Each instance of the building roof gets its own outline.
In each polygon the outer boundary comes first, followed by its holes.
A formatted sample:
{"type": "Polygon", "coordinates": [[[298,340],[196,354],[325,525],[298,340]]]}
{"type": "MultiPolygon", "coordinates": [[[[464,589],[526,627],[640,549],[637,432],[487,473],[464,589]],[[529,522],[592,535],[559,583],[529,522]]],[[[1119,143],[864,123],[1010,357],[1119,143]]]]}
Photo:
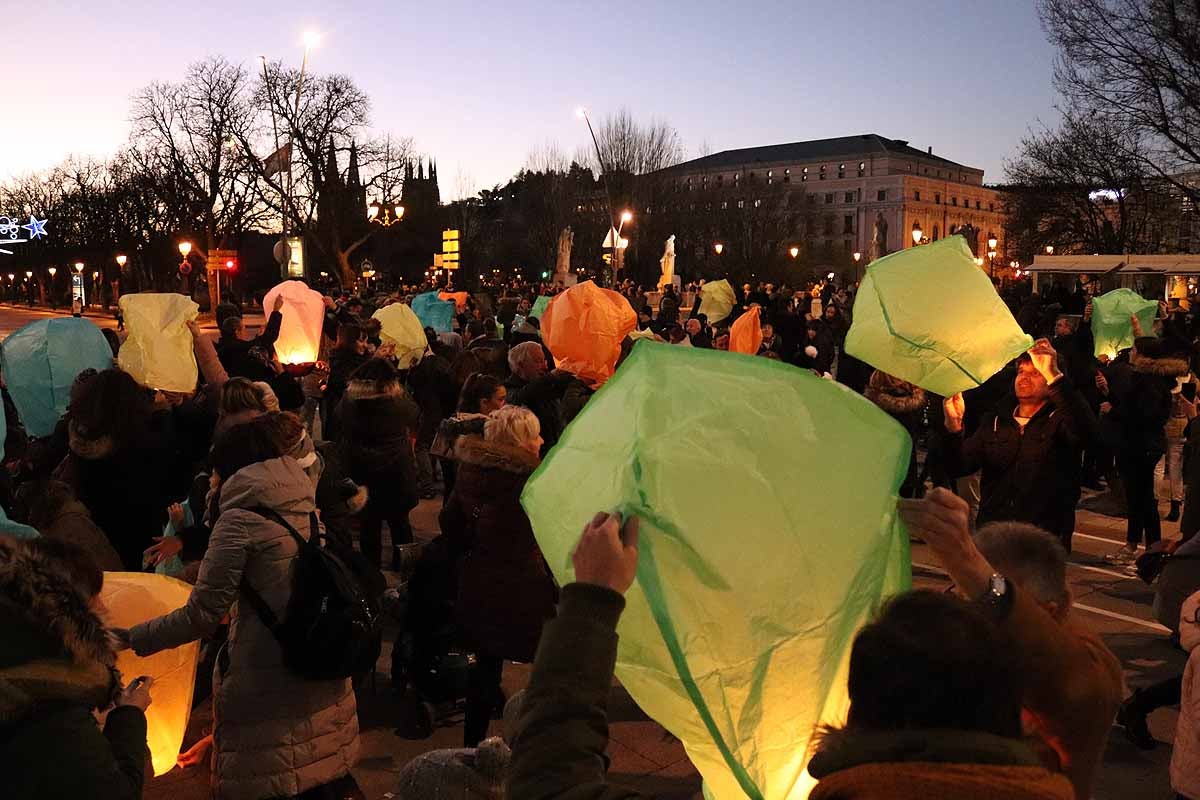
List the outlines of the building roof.
{"type": "Polygon", "coordinates": [[[801,162],[873,154],[893,154],[931,160],[962,169],[975,169],[910,146],[907,141],[891,139],[875,134],[862,135],[805,141],[723,151],[679,164],[668,169],[674,172],[688,172],[732,167],[755,163],[801,162]]]}

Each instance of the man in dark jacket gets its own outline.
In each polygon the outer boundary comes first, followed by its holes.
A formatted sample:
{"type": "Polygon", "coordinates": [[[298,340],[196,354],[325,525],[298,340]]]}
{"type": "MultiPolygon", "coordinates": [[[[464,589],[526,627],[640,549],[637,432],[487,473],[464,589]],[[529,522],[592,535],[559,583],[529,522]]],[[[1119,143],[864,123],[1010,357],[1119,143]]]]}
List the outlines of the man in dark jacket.
{"type": "Polygon", "coordinates": [[[332,441],[336,440],[339,421],[335,412],[345,392],[350,375],[369,360],[370,356],[366,354],[366,341],[361,328],[356,324],[343,324],[338,327],[337,341],[329,356],[329,375],[322,399],[323,407],[323,438],[332,441]]]}
{"type": "Polygon", "coordinates": [[[1082,447],[1095,436],[1097,422],[1081,396],[1059,369],[1055,351],[1047,340],[1041,340],[1019,359],[1013,397],[1008,398],[992,413],[984,415],[976,432],[968,438],[963,437],[965,406],[961,393],[944,402],[945,426],[949,435],[945,440],[946,467],[952,477],[964,477],[982,469],[981,494],[978,524],[999,521],[1030,522],[1056,535],[1069,553],[1074,526],[1075,510],[1080,494],[1082,447]]]}
{"type": "Polygon", "coordinates": [[[276,374],[271,365],[274,345],[279,335],[282,317],[283,296],[276,297],[274,307],[260,336],[250,338],[246,330],[243,318],[239,316],[229,316],[222,322],[220,339],[215,347],[222,365],[230,377],[244,377],[254,381],[271,382],[276,374]]]}
{"type": "Polygon", "coordinates": [[[563,393],[575,377],[569,373],[557,370],[547,372],[548,366],[542,346],[532,342],[525,342],[512,347],[507,356],[512,373],[504,383],[507,391],[506,403],[527,407],[538,417],[543,441],[540,455],[545,456],[558,440],[562,430],[561,409],[563,393]]]}

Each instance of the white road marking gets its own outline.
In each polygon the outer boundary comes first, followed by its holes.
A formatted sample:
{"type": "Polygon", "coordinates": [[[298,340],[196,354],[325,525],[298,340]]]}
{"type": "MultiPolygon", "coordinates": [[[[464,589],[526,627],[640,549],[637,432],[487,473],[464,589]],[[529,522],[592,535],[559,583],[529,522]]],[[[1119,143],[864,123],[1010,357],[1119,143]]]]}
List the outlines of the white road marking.
{"type": "MultiPolygon", "coordinates": [[[[1074,603],[1072,607],[1077,609],[1133,624],[1162,633],[1170,633],[1169,629],[1157,623],[1084,604],[1074,603]]],[[[943,576],[947,576],[946,571],[939,567],[931,565],[913,562],[913,567],[933,572],[943,576]]],[[[1129,576],[1119,576],[1125,579],[1129,576]]]]}

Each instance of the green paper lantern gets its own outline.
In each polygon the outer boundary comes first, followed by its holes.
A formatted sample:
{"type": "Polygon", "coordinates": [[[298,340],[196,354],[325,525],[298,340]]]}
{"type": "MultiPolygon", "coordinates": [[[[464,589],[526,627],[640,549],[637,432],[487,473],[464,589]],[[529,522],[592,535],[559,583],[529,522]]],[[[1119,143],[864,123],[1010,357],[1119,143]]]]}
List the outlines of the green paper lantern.
{"type": "Polygon", "coordinates": [[[980,385],[1033,345],[1033,339],[1022,331],[987,276],[975,263],[963,237],[952,236],[933,244],[905,249],[871,263],[854,303],[852,324],[845,342],[846,352],[880,370],[946,397],[980,385]]]}
{"type": "Polygon", "coordinates": [[[782,363],[723,352],[639,341],[617,373],[595,394],[527,484],[521,499],[548,564],[561,585],[574,580],[570,554],[585,524],[599,509],[637,515],[642,519],[638,575],[619,626],[617,675],[639,706],[682,741],[713,798],[804,797],[813,783],[805,771],[816,724],[844,722],[849,651],[855,634],[884,598],[911,587],[908,539],[896,514],[896,493],[909,465],[910,439],[901,426],[867,400],[840,385],[782,363]]]}
{"type": "Polygon", "coordinates": [[[537,297],[534,302],[530,312],[528,316],[542,321],[546,309],[553,298],[543,295],[537,297]]]}
{"type": "Polygon", "coordinates": [[[1114,290],[1093,299],[1091,324],[1094,340],[1094,356],[1107,355],[1110,359],[1116,357],[1117,353],[1132,346],[1135,337],[1132,329],[1131,316],[1137,316],[1145,335],[1152,335],[1154,321],[1159,304],[1153,300],[1146,300],[1131,289],[1123,288],[1114,290]]]}

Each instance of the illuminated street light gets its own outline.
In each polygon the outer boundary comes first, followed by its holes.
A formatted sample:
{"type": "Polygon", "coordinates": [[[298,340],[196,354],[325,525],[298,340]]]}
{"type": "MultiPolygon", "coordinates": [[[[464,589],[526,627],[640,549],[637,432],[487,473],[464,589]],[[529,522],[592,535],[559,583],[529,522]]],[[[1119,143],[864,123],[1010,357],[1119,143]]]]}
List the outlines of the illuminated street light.
{"type": "Polygon", "coordinates": [[[855,251],[852,256],[854,261],[857,263],[860,262],[862,256],[861,252],[855,251]]]}
{"type": "Polygon", "coordinates": [[[181,255],[185,259],[187,259],[192,249],[192,242],[184,240],[178,244],[178,249],[181,255]]]}
{"type": "Polygon", "coordinates": [[[120,254],[115,257],[116,262],[121,269],[126,265],[127,261],[127,256],[123,254],[120,254]]]}
{"type": "Polygon", "coordinates": [[[58,270],[54,267],[49,267],[47,271],[51,278],[52,279],[54,278],[58,270]]]}
{"type": "Polygon", "coordinates": [[[996,250],[998,241],[996,236],[993,232],[989,232],[987,241],[989,250],[992,251],[996,250]]]}
{"type": "Polygon", "coordinates": [[[792,258],[795,259],[798,257],[799,252],[799,248],[797,246],[793,246],[789,249],[789,253],[792,258]]]}
{"type": "Polygon", "coordinates": [[[633,213],[627,210],[622,212],[620,219],[621,223],[627,223],[633,220],[633,213]]]}
{"type": "Polygon", "coordinates": [[[74,270],[81,275],[85,267],[84,262],[76,262],[74,265],[74,270]]]}
{"type": "Polygon", "coordinates": [[[722,254],[724,247],[723,243],[717,241],[713,246],[715,252],[718,256],[722,254]]]}
{"type": "Polygon", "coordinates": [[[307,30],[302,35],[302,42],[306,51],[318,47],[321,41],[321,34],[314,30],[307,30]]]}
{"type": "Polygon", "coordinates": [[[1045,251],[1047,255],[1053,255],[1054,251],[1054,246],[1052,245],[1046,245],[1045,247],[1045,251]]]}
{"type": "Polygon", "coordinates": [[[923,232],[918,221],[914,223],[911,234],[914,245],[918,245],[921,243],[923,236],[923,232]]]}
{"type": "Polygon", "coordinates": [[[25,274],[26,274],[27,279],[32,279],[33,275],[33,274],[32,270],[27,270],[25,274]]]}
{"type": "Polygon", "coordinates": [[[981,257],[976,257],[973,259],[977,267],[982,267],[983,263],[983,258],[981,257]]]}

